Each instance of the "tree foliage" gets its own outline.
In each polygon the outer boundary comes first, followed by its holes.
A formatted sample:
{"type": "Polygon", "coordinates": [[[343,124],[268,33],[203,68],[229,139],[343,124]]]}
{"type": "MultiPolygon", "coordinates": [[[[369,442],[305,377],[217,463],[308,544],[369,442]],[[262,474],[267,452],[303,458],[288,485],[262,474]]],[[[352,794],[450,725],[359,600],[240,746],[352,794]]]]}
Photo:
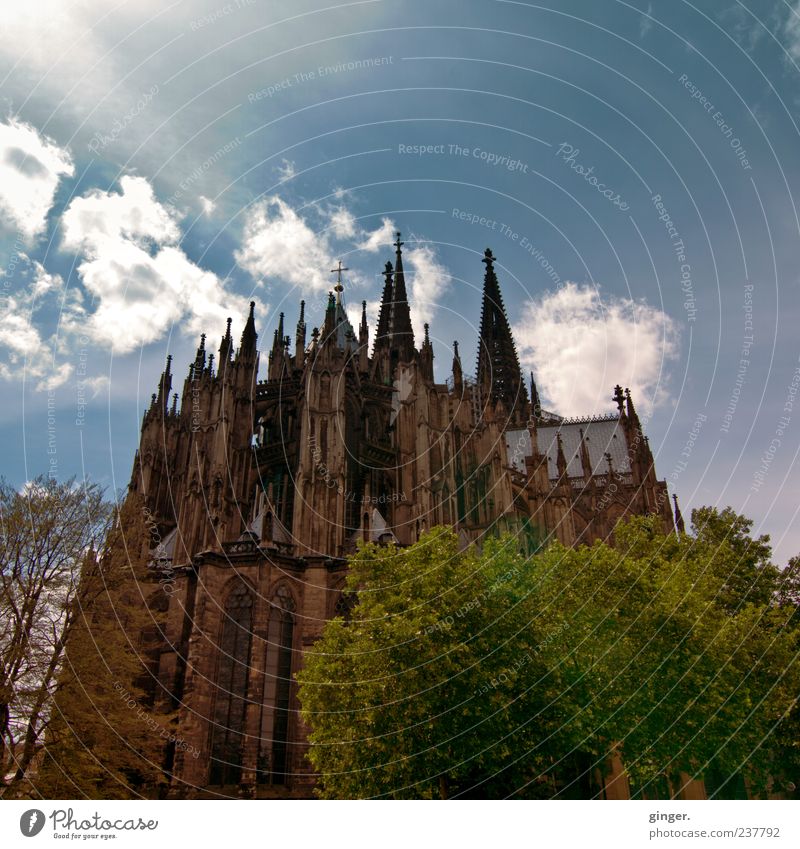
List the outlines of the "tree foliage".
{"type": "Polygon", "coordinates": [[[163,624],[147,605],[145,594],[152,591],[140,545],[146,534],[141,506],[135,497],[130,495],[119,511],[99,558],[93,558],[83,566],[78,604],[81,610],[67,646],[56,692],[41,765],[35,783],[37,792],[48,798],[127,798],[156,795],[164,777],[161,772],[165,746],[170,736],[174,717],[153,713],[149,704],[147,660],[141,641],[143,634],[163,624]]]}
{"type": "Polygon", "coordinates": [[[6,796],[95,797],[132,795],[134,786],[153,787],[159,774],[161,740],[154,732],[149,713],[130,709],[121,693],[135,701],[142,696],[136,685],[144,670],[136,643],[148,613],[137,591],[144,570],[142,560],[129,556],[123,527],[140,552],[143,527],[135,528],[139,511],[130,499],[119,516],[113,514],[98,484],[55,481],[39,478],[20,491],[1,483],[2,538],[0,601],[0,711],[6,796]]]}
{"type": "Polygon", "coordinates": [[[753,789],[764,788],[779,759],[775,729],[791,709],[798,691],[797,634],[790,611],[774,602],[779,574],[769,562],[768,540],[749,538],[750,523],[730,511],[696,510],[693,535],[665,536],[654,518],[637,518],[618,525],[614,547],[601,543],[569,550],[555,543],[531,558],[520,555],[512,537],[486,541],[482,550],[459,551],[453,532],[436,528],[407,550],[366,546],[353,557],[347,588],[359,598],[350,619],[329,622],[298,676],[304,719],[311,728],[310,759],[321,775],[321,793],[327,797],[540,796],[601,795],[609,757],[620,755],[635,794],[652,796],[677,791],[686,777],[747,775],[753,789]]]}

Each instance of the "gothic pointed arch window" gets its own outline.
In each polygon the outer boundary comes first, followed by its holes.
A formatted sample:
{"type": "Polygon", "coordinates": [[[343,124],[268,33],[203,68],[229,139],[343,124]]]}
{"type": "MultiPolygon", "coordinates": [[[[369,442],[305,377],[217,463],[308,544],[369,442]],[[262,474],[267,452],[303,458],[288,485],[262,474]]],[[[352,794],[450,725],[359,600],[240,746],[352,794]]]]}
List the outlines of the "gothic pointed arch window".
{"type": "Polygon", "coordinates": [[[242,760],[243,755],[252,634],[253,593],[248,585],[240,582],[228,595],[225,603],[219,643],[211,737],[209,783],[213,785],[238,784],[241,778],[242,760]]]}
{"type": "Polygon", "coordinates": [[[259,781],[272,784],[286,784],[290,771],[290,706],[292,678],[295,602],[287,585],[280,583],[273,596],[270,606],[265,663],[265,684],[261,723],[260,750],[258,762],[259,781]]]}

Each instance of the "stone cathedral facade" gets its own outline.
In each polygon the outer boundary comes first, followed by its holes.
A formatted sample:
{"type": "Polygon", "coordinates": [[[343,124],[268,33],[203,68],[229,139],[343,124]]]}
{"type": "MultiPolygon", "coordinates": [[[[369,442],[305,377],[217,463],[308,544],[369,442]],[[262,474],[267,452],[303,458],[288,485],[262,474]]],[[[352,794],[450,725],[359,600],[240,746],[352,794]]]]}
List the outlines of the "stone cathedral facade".
{"type": "Polygon", "coordinates": [[[347,612],[348,600],[343,594],[347,557],[361,540],[409,545],[433,525],[453,526],[465,546],[487,535],[510,530],[531,553],[553,537],[568,545],[608,538],[621,516],[657,513],[668,530],[683,521],[673,514],[629,392],[615,387],[616,414],[567,420],[542,409],[532,377],[529,388],[522,376],[490,249],[483,255],[484,280],[475,376],[466,374],[456,342],[448,381],[436,382],[429,330],[418,344],[412,329],[399,233],[393,263],[386,262],[379,318],[371,341],[364,305],[359,328],[352,327],[344,310],[341,278],[328,298],[323,325],[308,332],[302,301],[293,338],[281,314],[261,377],[253,303],[237,348],[228,325],[214,358],[203,337],[180,394],[174,393],[170,358],[144,417],[130,487],[145,503],[155,586],[148,588],[148,604],[163,615],[165,624],[141,637],[151,668],[143,683],[157,706],[178,713],[177,746],[166,754],[174,796],[290,797],[311,795],[313,781],[293,676],[329,618],[347,612]]]}

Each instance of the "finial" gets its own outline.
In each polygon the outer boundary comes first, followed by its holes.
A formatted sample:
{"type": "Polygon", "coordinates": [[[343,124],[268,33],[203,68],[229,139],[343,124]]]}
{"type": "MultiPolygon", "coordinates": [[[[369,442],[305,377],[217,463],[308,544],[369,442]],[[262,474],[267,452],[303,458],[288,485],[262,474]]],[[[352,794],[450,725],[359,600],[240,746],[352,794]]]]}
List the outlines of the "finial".
{"type": "Polygon", "coordinates": [[[459,350],[459,345],[458,341],[454,341],[453,344],[454,354],[454,358],[456,358],[460,359],[459,350]]]}
{"type": "Polygon", "coordinates": [[[166,372],[169,373],[170,371],[172,361],[173,357],[171,354],[168,354],[166,360],[166,372]]]}
{"type": "Polygon", "coordinates": [[[617,384],[615,387],[614,394],[612,399],[616,402],[620,413],[622,413],[624,408],[624,400],[625,400],[623,392],[621,385],[617,384]]]}
{"type": "Polygon", "coordinates": [[[493,263],[495,259],[490,248],[486,248],[482,262],[486,264],[488,268],[491,268],[493,263]]]}
{"type": "Polygon", "coordinates": [[[333,292],[329,292],[328,295],[328,303],[327,308],[332,310],[335,306],[335,298],[333,292]]]}
{"type": "Polygon", "coordinates": [[[609,475],[613,475],[613,471],[612,457],[609,452],[605,452],[604,456],[607,462],[609,475]]]}
{"type": "Polygon", "coordinates": [[[200,350],[204,350],[205,346],[206,334],[202,333],[200,337],[201,342],[200,343],[200,350]]]}
{"type": "Polygon", "coordinates": [[[350,269],[347,267],[343,267],[341,260],[338,260],[337,268],[331,269],[331,273],[337,274],[337,282],[333,289],[337,293],[336,296],[337,303],[341,303],[341,293],[343,292],[342,277],[342,272],[350,269]]]}
{"type": "Polygon", "coordinates": [[[426,344],[430,344],[429,335],[429,323],[425,323],[424,326],[424,341],[426,344]]]}
{"type": "Polygon", "coordinates": [[[249,317],[254,317],[254,313],[256,302],[255,304],[255,300],[250,302],[249,317]]]}
{"type": "Polygon", "coordinates": [[[304,321],[305,301],[301,299],[300,306],[300,314],[299,323],[304,323],[304,321]]]}
{"type": "Polygon", "coordinates": [[[177,409],[178,395],[179,394],[175,393],[173,394],[172,413],[176,415],[177,409]]]}
{"type": "Polygon", "coordinates": [[[383,276],[387,277],[392,275],[393,271],[393,267],[391,262],[386,262],[384,270],[382,273],[383,276]]]}
{"type": "Polygon", "coordinates": [[[405,244],[401,240],[401,234],[398,230],[396,233],[396,241],[393,243],[396,248],[399,254],[401,247],[405,244]]]}
{"type": "Polygon", "coordinates": [[[232,322],[232,318],[228,317],[226,321],[226,335],[230,337],[230,333],[232,322]]]}

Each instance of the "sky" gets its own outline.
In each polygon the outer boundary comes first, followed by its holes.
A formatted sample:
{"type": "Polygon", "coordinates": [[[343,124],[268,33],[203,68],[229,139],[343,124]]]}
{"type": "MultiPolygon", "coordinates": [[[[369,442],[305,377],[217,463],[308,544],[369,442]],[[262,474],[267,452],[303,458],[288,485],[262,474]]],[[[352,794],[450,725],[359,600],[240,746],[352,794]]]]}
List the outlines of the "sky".
{"type": "Polygon", "coordinates": [[[779,565],[800,551],[798,453],[800,449],[800,216],[794,199],[800,188],[800,1],[550,0],[538,3],[503,0],[363,0],[347,3],[271,0],[187,0],[183,2],[38,0],[4,16],[0,53],[0,422],[4,477],[18,485],[40,474],[90,476],[116,493],[128,482],[142,416],[169,352],[180,386],[203,331],[215,348],[230,315],[238,335],[253,299],[263,353],[283,311],[291,334],[303,298],[310,326],[320,322],[337,261],[345,263],[345,299],[353,316],[365,299],[372,322],[396,231],[401,231],[415,332],[429,322],[438,380],[448,377],[457,339],[467,374],[475,370],[484,250],[490,246],[524,370],[534,372],[544,406],[567,417],[611,412],[613,385],[630,386],[656,458],[657,473],[679,497],[684,514],[701,505],[730,506],[753,519],[755,532],[770,534],[779,565]]]}

